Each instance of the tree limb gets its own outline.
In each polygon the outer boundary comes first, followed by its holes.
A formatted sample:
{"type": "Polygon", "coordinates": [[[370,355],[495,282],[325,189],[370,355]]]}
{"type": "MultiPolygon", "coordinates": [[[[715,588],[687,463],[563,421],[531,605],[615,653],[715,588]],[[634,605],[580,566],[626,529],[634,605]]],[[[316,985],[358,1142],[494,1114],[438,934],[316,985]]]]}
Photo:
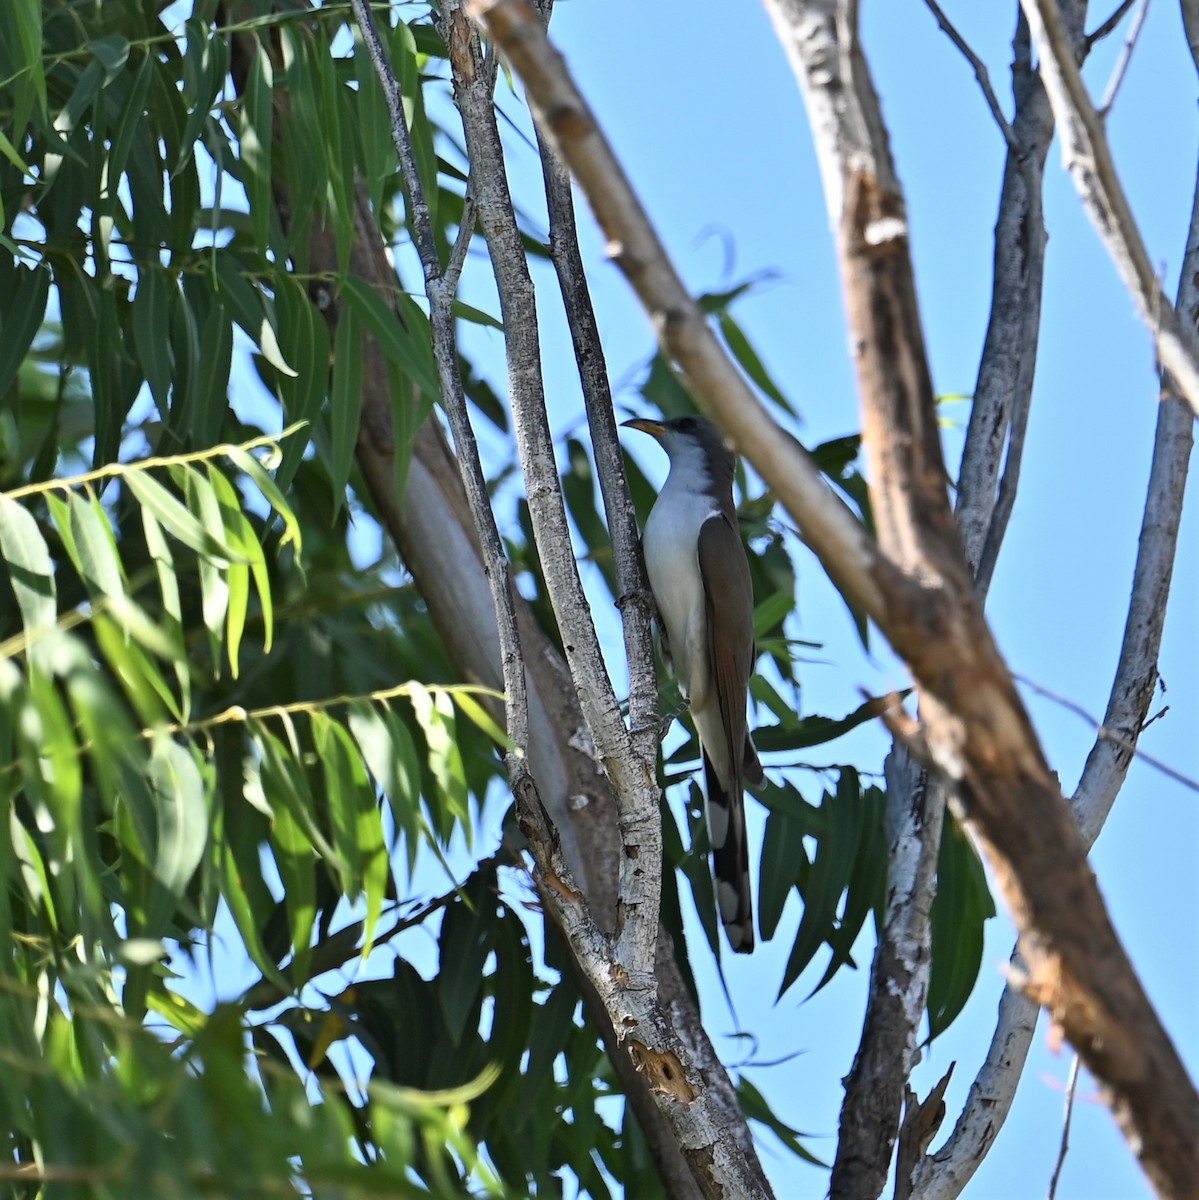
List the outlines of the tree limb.
{"type": "Polygon", "coordinates": [[[885,155],[875,152],[883,130],[872,126],[859,90],[870,87],[855,48],[854,8],[794,3],[796,54],[805,67],[818,139],[831,138],[821,160],[838,238],[857,363],[878,525],[885,554],[844,510],[829,503],[808,461],[778,431],[695,311],[590,113],[530,8],[521,0],[481,0],[476,9],[512,63],[594,208],[622,269],[652,314],[665,350],[681,365],[703,406],[718,417],[797,520],[830,574],[877,622],[921,685],[928,754],[958,787],[964,814],[981,840],[1024,942],[1029,969],[1025,987],[1051,1014],[1086,1061],[1151,1179],[1167,1195],[1186,1195],[1199,1173],[1199,1098],[1119,942],[1088,867],[1080,838],[1018,695],[986,626],[947,501],[936,418],[915,300],[903,206],[885,155]]]}
{"type": "Polygon", "coordinates": [[[1164,295],[1118,176],[1102,122],[1086,90],[1074,58],[1069,34],[1057,0],[1020,0],[1036,44],[1042,74],[1061,136],[1063,159],[1074,180],[1084,206],[1153,337],[1160,362],[1170,376],[1177,391],[1195,413],[1199,413],[1199,341],[1164,295]]]}
{"type": "MultiPolygon", "coordinates": [[[[1089,755],[1071,803],[1086,848],[1094,843],[1125,780],[1153,694],[1193,438],[1193,414],[1183,401],[1169,394],[1159,405],[1151,469],[1126,626],[1103,726],[1120,734],[1120,742],[1099,735],[1089,755]]],[[[1037,1012],[1029,999],[1008,984],[1001,997],[997,1023],[985,1061],[971,1087],[967,1101],[947,1143],[919,1165],[915,1173],[913,1197],[923,1200],[950,1200],[959,1195],[993,1143],[1008,1114],[1035,1029],[1037,1012]]],[[[1193,327],[1199,312],[1199,291],[1194,280],[1199,269],[1199,182],[1197,178],[1176,306],[1193,327]]],[[[1015,949],[1011,961],[1018,971],[1023,965],[1015,949]]]]}

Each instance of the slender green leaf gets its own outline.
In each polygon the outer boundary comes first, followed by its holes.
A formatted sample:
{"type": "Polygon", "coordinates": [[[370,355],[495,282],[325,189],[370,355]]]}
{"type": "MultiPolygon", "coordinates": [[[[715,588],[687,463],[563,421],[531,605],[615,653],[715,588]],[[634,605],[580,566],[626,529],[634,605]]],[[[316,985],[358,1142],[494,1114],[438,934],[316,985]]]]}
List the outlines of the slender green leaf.
{"type": "Polygon", "coordinates": [[[240,151],[255,243],[264,259],[269,249],[269,234],[273,205],[271,190],[273,126],[272,96],[274,85],[271,61],[264,47],[257,43],[248,69],[240,141],[240,151]]]}
{"type": "Polygon", "coordinates": [[[158,835],[153,869],[155,878],[176,901],[181,899],[204,855],[208,842],[208,809],[204,782],[192,753],[170,738],[158,735],[154,740],[150,760],[150,779],[156,811],[158,835]]]}
{"type": "Polygon", "coordinates": [[[13,286],[12,303],[4,309],[4,317],[0,347],[0,397],[6,396],[14,381],[45,315],[50,285],[50,271],[44,268],[19,266],[15,268],[17,279],[13,286]]]}
{"type": "Polygon", "coordinates": [[[839,903],[848,883],[860,836],[858,805],[854,802],[859,794],[855,772],[842,770],[836,796],[826,793],[821,806],[830,819],[827,831],[820,839],[803,892],[804,911],[779,991],[779,997],[794,983],[832,931],[839,903]]]}
{"type": "Polygon", "coordinates": [[[169,324],[172,282],[161,267],[142,267],[132,310],[133,339],[139,360],[159,411],[164,420],[168,418],[172,373],[169,324]]]}
{"type": "Polygon", "coordinates": [[[267,362],[284,376],[294,376],[297,372],[285,359],[279,347],[275,329],[264,309],[259,295],[246,277],[236,258],[231,252],[218,250],[212,256],[215,266],[214,285],[219,301],[262,353],[267,362]]]}
{"type": "Polygon", "coordinates": [[[280,319],[280,342],[286,356],[296,369],[296,375],[281,377],[279,385],[288,421],[292,424],[304,423],[306,436],[294,435],[283,444],[281,461],[275,475],[279,487],[286,489],[306,450],[328,385],[329,365],[329,340],[327,326],[301,286],[282,272],[278,277],[276,296],[280,319]]]}
{"type": "MultiPolygon", "coordinates": [[[[308,798],[297,793],[289,793],[276,806],[271,839],[274,856],[283,882],[285,901],[290,920],[293,960],[291,970],[293,985],[298,988],[307,982],[311,957],[311,944],[316,912],[315,853],[312,844],[294,813],[308,804],[308,798]]],[[[272,775],[273,788],[286,787],[297,777],[292,773],[280,772],[272,775]]]]}
{"type": "MultiPolygon", "coordinates": [[[[210,561],[214,566],[223,567],[240,558],[223,537],[223,529],[218,520],[215,526],[205,524],[147,471],[132,469],[122,473],[122,480],[143,507],[151,512],[158,522],[177,539],[195,551],[201,559],[210,561]]],[[[195,473],[188,471],[185,477],[191,479],[195,473]]]]}
{"type": "Polygon", "coordinates": [[[109,517],[98,500],[72,493],[69,498],[71,527],[79,557],[78,566],[91,591],[111,596],[121,596],[126,591],[115,538],[109,517]]]}
{"type": "Polygon", "coordinates": [[[32,638],[37,632],[54,627],[57,617],[56,591],[53,565],[48,548],[33,516],[23,505],[0,492],[0,544],[28,638],[32,638]]]}
{"type": "Polygon", "coordinates": [[[453,705],[445,692],[434,692],[414,682],[410,687],[409,698],[425,739],[428,753],[427,764],[435,784],[441,807],[430,807],[434,822],[443,843],[448,841],[453,830],[455,817],[461,823],[469,847],[472,841],[464,767],[456,733],[453,705]]]}
{"type": "Polygon", "coordinates": [[[362,400],[364,351],[362,327],[353,309],[345,306],[338,320],[334,349],[331,398],[331,480],[334,502],[333,515],[335,519],[343,503],[357,443],[362,400]]]}
{"type": "MultiPolygon", "coordinates": [[[[439,939],[439,960],[440,964],[438,997],[445,1026],[454,1047],[459,1047],[467,1027],[467,1020],[481,994],[484,966],[492,948],[495,902],[483,888],[471,887],[464,900],[451,905],[446,911],[439,939]]],[[[487,887],[493,886],[488,879],[487,887]]]]}
{"type": "Polygon", "coordinates": [[[745,372],[764,394],[790,415],[795,415],[795,410],[768,372],[740,326],[726,310],[719,314],[720,328],[730,352],[745,372]]]}
{"type": "Polygon", "coordinates": [[[801,824],[782,812],[772,811],[768,816],[762,842],[760,878],[760,894],[758,902],[758,923],[762,939],[768,941],[773,937],[787,900],[795,884],[798,864],[808,861],[804,842],[804,830],[801,824]]]}
{"type": "Polygon", "coordinates": [[[434,400],[441,394],[435,371],[431,373],[428,357],[417,347],[412,333],[404,327],[394,311],[374,287],[358,275],[350,274],[342,284],[345,299],[367,329],[376,340],[386,357],[417,383],[429,399],[434,400]]]}

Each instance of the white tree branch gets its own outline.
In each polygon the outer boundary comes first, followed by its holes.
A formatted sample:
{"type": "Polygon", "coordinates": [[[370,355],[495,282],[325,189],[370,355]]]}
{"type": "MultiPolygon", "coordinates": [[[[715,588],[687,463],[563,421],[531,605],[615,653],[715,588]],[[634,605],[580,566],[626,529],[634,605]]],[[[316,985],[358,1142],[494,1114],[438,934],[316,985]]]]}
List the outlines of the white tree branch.
{"type": "MultiPolygon", "coordinates": [[[[1103,724],[1120,735],[1120,742],[1099,735],[1090,753],[1071,804],[1087,849],[1094,843],[1125,780],[1157,680],[1157,666],[1193,438],[1194,414],[1177,396],[1167,396],[1159,406],[1150,477],[1122,646],[1103,724]]],[[[960,1195],[997,1136],[1009,1112],[1035,1030],[1037,1013],[1032,1001],[1009,985],[1001,996],[997,1023],[985,1061],[972,1085],[965,1106],[947,1143],[920,1164],[914,1175],[913,1200],[951,1200],[960,1195]]],[[[1195,278],[1199,268],[1199,182],[1197,178],[1176,306],[1194,328],[1199,299],[1195,278]]],[[[1025,968],[1015,948],[1011,962],[1018,973],[1025,968]]]]}
{"type": "Polygon", "coordinates": [[[1037,47],[1041,71],[1058,126],[1064,160],[1089,215],[1153,337],[1160,362],[1172,380],[1173,386],[1194,412],[1199,414],[1199,342],[1193,329],[1185,324],[1164,294],[1117,173],[1103,123],[1088,94],[1075,61],[1070,35],[1057,0],[1021,0],[1037,47]]]}

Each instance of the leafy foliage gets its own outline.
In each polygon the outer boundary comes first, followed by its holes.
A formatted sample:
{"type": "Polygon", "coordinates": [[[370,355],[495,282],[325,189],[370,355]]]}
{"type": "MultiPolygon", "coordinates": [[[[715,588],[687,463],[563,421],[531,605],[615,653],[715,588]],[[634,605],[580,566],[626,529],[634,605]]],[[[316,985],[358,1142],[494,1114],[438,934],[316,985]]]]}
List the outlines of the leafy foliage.
{"type": "MultiPolygon", "coordinates": [[[[495,698],[458,680],[415,592],[387,553],[374,554],[355,467],[368,339],[382,350],[390,383],[400,491],[413,439],[438,397],[427,319],[403,285],[378,291],[356,268],[357,181],[389,241],[406,241],[385,100],[345,4],[196,1],[188,6],[17,0],[0,8],[0,624],[0,1042],[0,1176],[33,1196],[60,1183],[94,1196],[231,1194],[560,1195],[565,1172],[589,1195],[656,1195],[660,1186],[556,940],[528,904],[518,856],[484,841],[499,773],[495,698]],[[314,271],[309,248],[317,230],[333,239],[338,270],[314,271]],[[430,897],[430,859],[454,885],[430,897]]],[[[772,519],[770,497],[746,493],[740,511],[754,554],[762,673],[753,685],[772,765],[760,906],[763,937],[779,936],[793,889],[803,904],[781,992],[828,948],[821,988],[845,965],[882,892],[883,796],[846,766],[823,776],[815,805],[795,783],[798,753],[832,740],[870,715],[801,716],[792,534],[772,519]]],[[[443,256],[463,214],[465,176],[456,140],[430,116],[447,54],[421,5],[386,30],[443,256]]],[[[989,898],[969,841],[951,831],[941,853],[946,902],[934,915],[933,1035],[951,1022],[975,979],[989,898]]],[[[690,980],[678,880],[687,880],[708,941],[718,949],[705,831],[692,793],[687,844],[664,804],[668,865],[663,914],[690,980]]],[[[562,482],[578,539],[609,589],[616,588],[586,445],[567,441],[562,482]]],[[[738,288],[705,301],[728,346],[766,397],[790,405],[733,312],[738,288]]],[[[556,636],[522,504],[508,542],[533,611],[556,636]]],[[[853,438],[812,450],[831,482],[868,518],[853,438]]],[[[668,415],[691,404],[682,383],[659,356],[649,364],[643,395],[668,415]]],[[[463,360],[465,389],[477,412],[505,431],[506,409],[479,366],[463,360]]],[[[743,1077],[744,1109],[803,1157],[801,1141],[743,1077]]],[[[666,760],[669,781],[696,755],[691,730],[666,760]]],[[[648,509],[649,483],[630,463],[633,499],[648,509]]],[[[494,317],[461,305],[461,319],[496,326],[494,317]]],[[[525,246],[543,256],[543,238],[529,226],[525,246]]]]}

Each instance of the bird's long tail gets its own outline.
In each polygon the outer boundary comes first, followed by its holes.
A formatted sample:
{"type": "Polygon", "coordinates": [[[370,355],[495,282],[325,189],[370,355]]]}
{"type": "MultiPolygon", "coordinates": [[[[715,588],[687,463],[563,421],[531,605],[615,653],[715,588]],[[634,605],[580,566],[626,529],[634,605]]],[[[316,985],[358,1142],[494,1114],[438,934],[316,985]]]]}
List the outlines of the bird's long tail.
{"type": "Polygon", "coordinates": [[[712,861],[718,907],[728,941],[735,953],[750,953],[754,946],[753,912],[744,800],[739,772],[734,774],[734,789],[724,789],[706,752],[703,756],[708,829],[712,846],[712,861]]]}

